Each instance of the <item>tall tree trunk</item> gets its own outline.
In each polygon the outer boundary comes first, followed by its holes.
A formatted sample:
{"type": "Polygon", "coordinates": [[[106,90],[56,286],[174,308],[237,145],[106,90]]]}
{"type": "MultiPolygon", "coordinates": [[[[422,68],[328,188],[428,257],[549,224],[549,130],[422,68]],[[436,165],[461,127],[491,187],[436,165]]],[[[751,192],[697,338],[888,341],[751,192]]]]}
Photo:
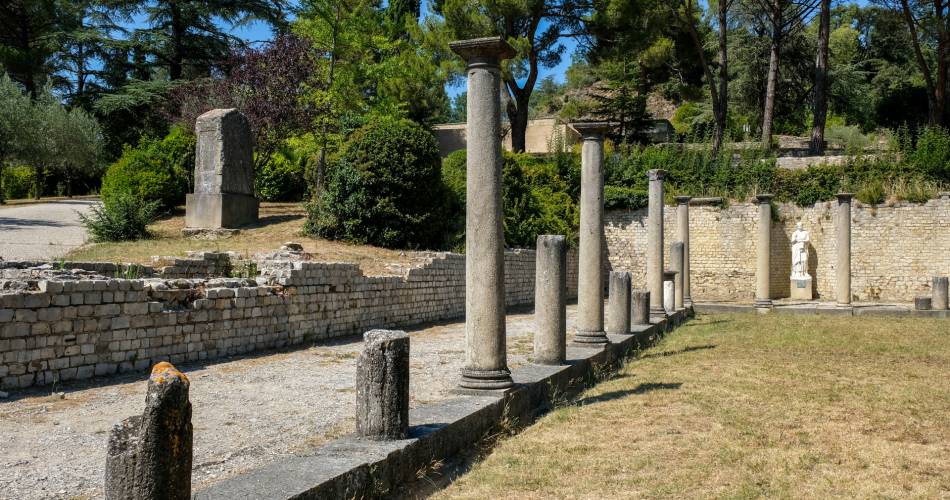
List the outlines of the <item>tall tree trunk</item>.
{"type": "MultiPolygon", "coordinates": [[[[918,34],[917,24],[912,11],[907,0],[901,0],[901,10],[906,24],[910,33],[912,45],[917,63],[920,70],[923,75],[927,89],[928,109],[928,121],[930,125],[936,125],[942,123],[943,111],[944,104],[941,97],[943,92],[937,89],[929,66],[921,48],[921,43],[918,34]]],[[[945,57],[938,51],[938,60],[944,59],[945,57]]]]}
{"type": "Polygon", "coordinates": [[[43,178],[44,168],[40,166],[34,166],[34,199],[39,200],[42,194],[44,186],[44,180],[43,178]]]}
{"type": "Polygon", "coordinates": [[[810,149],[811,154],[816,155],[823,154],[825,147],[824,135],[827,112],[827,91],[828,57],[830,29],[830,0],[821,0],[821,9],[820,13],[815,75],[813,118],[813,124],[811,136],[810,149]]]}
{"type": "Polygon", "coordinates": [[[507,112],[510,124],[511,146],[513,152],[524,152],[526,149],[526,130],[528,123],[528,94],[523,93],[519,93],[512,102],[511,99],[507,108],[507,112]]]}
{"type": "Polygon", "coordinates": [[[4,155],[0,154],[0,205],[5,204],[5,196],[3,179],[4,165],[5,167],[4,160],[4,155]]]}
{"type": "Polygon", "coordinates": [[[169,63],[169,75],[172,80],[178,80],[182,78],[183,70],[184,47],[183,44],[184,28],[181,16],[181,11],[176,0],[171,1],[171,24],[172,52],[169,63]]]}
{"type": "Polygon", "coordinates": [[[779,67],[779,55],[781,44],[781,32],[782,26],[781,17],[777,15],[777,22],[773,22],[773,34],[770,46],[770,54],[766,93],[763,111],[763,115],[762,134],[761,138],[763,147],[766,151],[771,151],[772,146],[771,144],[775,101],[779,67]]]}
{"type": "MultiPolygon", "coordinates": [[[[312,187],[311,198],[318,197],[324,186],[326,171],[326,152],[328,145],[328,123],[325,119],[321,128],[321,146],[318,158],[317,165],[316,177],[312,187]]],[[[341,7],[339,2],[336,2],[335,23],[332,29],[331,45],[327,84],[327,92],[332,95],[335,69],[337,57],[337,47],[340,21],[341,19],[341,7]]],[[[332,101],[330,110],[332,113],[332,101]]]]}
{"type": "Polygon", "coordinates": [[[718,135],[714,135],[714,141],[713,146],[716,153],[720,151],[724,137],[724,132],[728,123],[728,55],[727,51],[728,19],[727,15],[730,1],[724,0],[719,0],[718,12],[719,34],[718,32],[719,86],[719,112],[717,116],[716,115],[718,135]]]}
{"type": "MultiPolygon", "coordinates": [[[[689,33],[701,65],[703,69],[709,87],[714,117],[714,128],[712,140],[712,149],[714,155],[718,155],[722,142],[724,133],[724,118],[723,111],[719,97],[716,79],[713,73],[710,65],[705,56],[705,48],[694,22],[692,15],[693,8],[691,2],[686,2],[685,12],[684,16],[680,17],[680,21],[684,23],[689,33]]],[[[678,11],[674,8],[674,16],[678,11]]]]}

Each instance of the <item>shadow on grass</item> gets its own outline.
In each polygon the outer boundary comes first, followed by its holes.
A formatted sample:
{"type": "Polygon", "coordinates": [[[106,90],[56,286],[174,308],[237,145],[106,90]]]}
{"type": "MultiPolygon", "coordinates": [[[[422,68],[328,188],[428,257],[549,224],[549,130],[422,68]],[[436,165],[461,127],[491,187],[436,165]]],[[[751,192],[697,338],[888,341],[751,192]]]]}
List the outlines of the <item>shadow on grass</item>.
{"type": "Polygon", "coordinates": [[[713,349],[718,346],[711,344],[706,345],[689,346],[677,351],[667,351],[656,353],[646,354],[638,357],[637,359],[645,359],[665,357],[688,353],[690,352],[704,350],[713,349]]]}
{"type": "Polygon", "coordinates": [[[599,402],[610,401],[632,395],[639,395],[658,390],[678,390],[682,385],[682,383],[642,383],[632,389],[607,392],[599,395],[585,398],[578,400],[576,404],[581,406],[599,402]]]}

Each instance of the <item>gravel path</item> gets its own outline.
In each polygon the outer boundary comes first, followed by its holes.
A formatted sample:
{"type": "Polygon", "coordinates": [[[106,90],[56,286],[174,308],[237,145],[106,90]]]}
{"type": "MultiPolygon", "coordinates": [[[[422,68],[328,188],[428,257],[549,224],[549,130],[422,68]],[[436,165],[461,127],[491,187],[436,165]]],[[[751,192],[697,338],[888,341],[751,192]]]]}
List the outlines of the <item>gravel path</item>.
{"type": "Polygon", "coordinates": [[[77,211],[86,212],[97,200],[63,200],[44,203],[27,204],[0,208],[0,258],[7,260],[44,260],[64,256],[68,251],[85,243],[86,233],[80,223],[77,211]]]}
{"type": "MultiPolygon", "coordinates": [[[[293,351],[222,360],[202,365],[180,365],[190,378],[195,442],[193,485],[195,489],[286,455],[311,449],[336,436],[353,431],[355,363],[362,339],[352,337],[293,351]]],[[[115,377],[102,387],[78,384],[25,394],[20,399],[0,400],[0,499],[85,498],[101,496],[106,444],[111,426],[125,417],[140,413],[144,405],[145,375],[115,377]],[[54,394],[64,391],[64,399],[54,394]]],[[[463,362],[464,322],[411,330],[411,406],[418,406],[450,397],[463,362]]],[[[509,367],[525,363],[532,348],[532,314],[509,314],[507,322],[509,367]]],[[[572,329],[575,306],[568,306],[568,330],[572,329]]]]}

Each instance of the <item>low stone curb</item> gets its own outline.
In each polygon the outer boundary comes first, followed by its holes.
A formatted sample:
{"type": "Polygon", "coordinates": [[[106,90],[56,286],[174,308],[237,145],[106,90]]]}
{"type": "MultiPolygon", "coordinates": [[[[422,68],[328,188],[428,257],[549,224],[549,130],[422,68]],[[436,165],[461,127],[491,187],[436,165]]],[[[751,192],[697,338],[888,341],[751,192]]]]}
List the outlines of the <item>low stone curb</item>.
{"type": "Polygon", "coordinates": [[[657,324],[631,326],[631,335],[608,335],[612,343],[594,348],[568,345],[566,364],[553,366],[529,364],[512,370],[515,387],[501,391],[473,391],[459,397],[410,410],[409,439],[393,441],[375,441],[360,439],[351,434],[331,442],[304,456],[284,457],[266,466],[212,485],[194,494],[195,500],[358,498],[382,497],[417,479],[417,473],[433,463],[453,456],[482,439],[504,419],[527,425],[549,408],[553,396],[576,389],[603,366],[615,363],[636,347],[652,342],[660,335],[683,323],[693,312],[684,308],[657,324]]]}
{"type": "MultiPolygon", "coordinates": [[[[930,318],[950,318],[950,311],[944,310],[916,310],[900,306],[874,305],[860,306],[841,306],[818,304],[806,304],[804,305],[775,305],[770,312],[777,314],[802,315],[851,316],[917,317],[930,318]]],[[[724,313],[757,313],[757,308],[751,304],[707,303],[693,303],[693,310],[697,313],[709,314],[724,313]]]]}

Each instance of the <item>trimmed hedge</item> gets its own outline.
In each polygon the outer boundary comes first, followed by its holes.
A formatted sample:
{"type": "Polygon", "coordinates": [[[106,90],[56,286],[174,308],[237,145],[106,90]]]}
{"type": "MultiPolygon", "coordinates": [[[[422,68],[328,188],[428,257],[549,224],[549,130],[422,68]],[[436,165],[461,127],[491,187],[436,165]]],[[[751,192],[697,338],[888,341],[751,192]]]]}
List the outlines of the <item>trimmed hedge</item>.
{"type": "Polygon", "coordinates": [[[448,224],[448,194],[441,177],[439,148],[434,135],[418,123],[403,119],[385,118],[365,125],[352,134],[344,144],[339,157],[330,168],[327,183],[319,199],[308,204],[309,217],[304,230],[309,234],[330,239],[343,240],[391,248],[439,248],[445,244],[448,224]]]}

